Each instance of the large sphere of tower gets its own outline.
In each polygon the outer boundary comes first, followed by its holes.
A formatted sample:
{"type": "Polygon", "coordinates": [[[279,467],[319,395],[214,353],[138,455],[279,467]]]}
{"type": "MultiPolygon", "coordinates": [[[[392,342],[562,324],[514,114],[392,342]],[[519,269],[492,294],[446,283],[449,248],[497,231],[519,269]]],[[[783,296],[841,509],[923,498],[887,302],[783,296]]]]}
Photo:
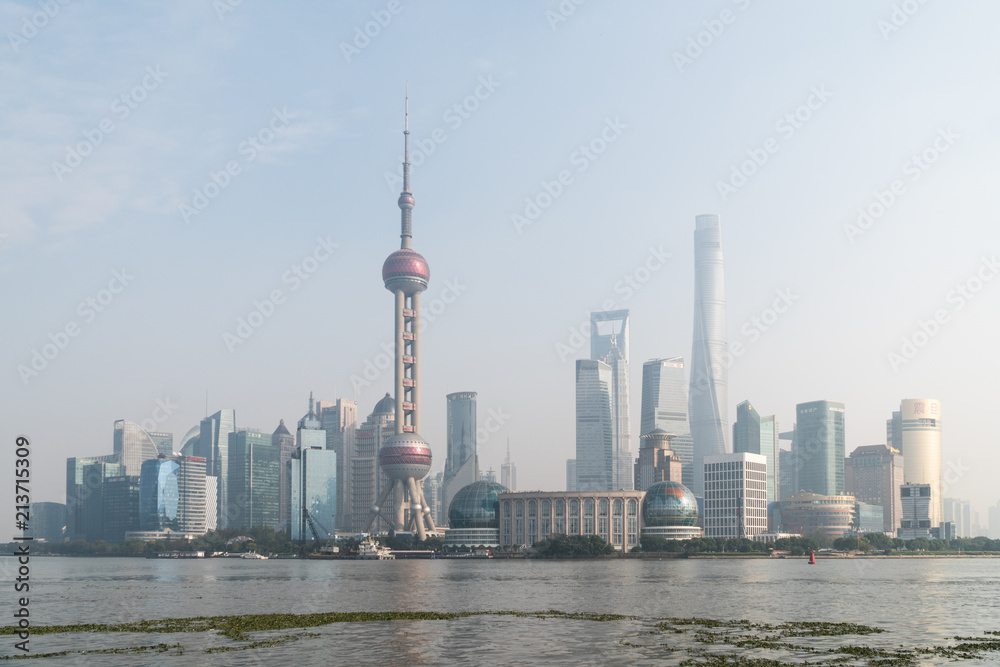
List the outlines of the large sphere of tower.
{"type": "Polygon", "coordinates": [[[404,248],[391,253],[383,264],[382,275],[386,289],[392,291],[401,290],[407,294],[421,292],[427,289],[430,275],[427,262],[422,255],[408,248],[404,248]]]}
{"type": "Polygon", "coordinates": [[[403,433],[390,436],[384,443],[379,452],[379,466],[391,480],[405,480],[409,478],[419,480],[426,476],[431,467],[432,461],[431,447],[422,437],[415,433],[403,433]]]}

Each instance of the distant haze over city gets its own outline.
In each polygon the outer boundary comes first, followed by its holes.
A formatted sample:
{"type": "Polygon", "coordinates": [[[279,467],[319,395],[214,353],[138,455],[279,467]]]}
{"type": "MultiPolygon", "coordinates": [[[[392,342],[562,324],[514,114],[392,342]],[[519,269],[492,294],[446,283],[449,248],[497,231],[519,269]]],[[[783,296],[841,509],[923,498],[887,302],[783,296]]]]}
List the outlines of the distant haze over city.
{"type": "MultiPolygon", "coordinates": [[[[62,3],[41,27],[29,27],[41,4],[0,6],[4,40],[0,238],[2,439],[32,438],[33,501],[64,501],[66,457],[112,453],[113,421],[124,418],[174,435],[175,446],[207,414],[233,407],[237,426],[273,432],[281,419],[291,426],[308,411],[308,398],[357,400],[359,424],[392,387],[393,298],[381,283],[381,263],[399,244],[404,89],[408,86],[414,243],[431,267],[421,337],[421,434],[432,447],[434,472],[444,469],[447,393],[478,392],[479,469],[499,471],[509,443],[519,490],[564,490],[567,459],[575,457],[575,361],[590,356],[590,312],[625,309],[630,312],[631,453],[639,450],[642,363],[652,358],[691,357],[694,314],[694,233],[696,215],[720,215],[728,325],[728,414],[744,399],[789,432],[799,403],[826,400],[843,403],[847,450],[886,442],[886,422],[904,399],[929,397],[942,401],[944,495],[971,500],[982,522],[999,498],[990,474],[1000,463],[992,417],[1000,362],[995,340],[1000,318],[1000,232],[993,198],[999,144],[996,27],[1000,5],[970,1],[952,5],[889,2],[692,4],[567,2],[458,5],[370,2],[344,6],[225,2],[108,8],[93,2],[62,3]]],[[[5,456],[0,471],[12,478],[13,456],[5,456]]]]}

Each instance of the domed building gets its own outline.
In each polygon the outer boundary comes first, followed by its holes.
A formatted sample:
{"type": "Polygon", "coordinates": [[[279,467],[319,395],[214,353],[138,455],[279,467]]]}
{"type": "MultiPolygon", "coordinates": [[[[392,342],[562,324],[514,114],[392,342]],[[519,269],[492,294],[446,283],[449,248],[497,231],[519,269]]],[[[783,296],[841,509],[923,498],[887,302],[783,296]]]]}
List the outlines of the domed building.
{"type": "Polygon", "coordinates": [[[464,546],[473,547],[480,546],[499,547],[499,512],[498,496],[502,493],[508,493],[509,489],[496,482],[481,480],[461,488],[455,495],[450,504],[448,514],[450,528],[446,535],[445,546],[464,546]]]}
{"type": "Polygon", "coordinates": [[[698,515],[698,508],[695,496],[688,488],[675,481],[661,481],[649,487],[642,501],[641,509],[643,524],[642,535],[647,535],[679,540],[701,537],[703,533],[702,528],[696,526],[698,515]]]}

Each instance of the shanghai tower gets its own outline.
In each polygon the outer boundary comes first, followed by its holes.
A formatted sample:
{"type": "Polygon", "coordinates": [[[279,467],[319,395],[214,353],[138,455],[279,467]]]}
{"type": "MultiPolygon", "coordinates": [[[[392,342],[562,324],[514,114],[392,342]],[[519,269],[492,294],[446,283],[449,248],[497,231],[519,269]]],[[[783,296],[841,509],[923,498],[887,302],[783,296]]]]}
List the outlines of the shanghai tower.
{"type": "Polygon", "coordinates": [[[730,427],[728,417],[727,325],[721,227],[720,216],[711,214],[696,216],[695,243],[695,291],[693,340],[689,384],[689,419],[693,443],[694,491],[696,495],[703,495],[704,474],[703,461],[705,456],[731,452],[728,440],[730,427]]]}

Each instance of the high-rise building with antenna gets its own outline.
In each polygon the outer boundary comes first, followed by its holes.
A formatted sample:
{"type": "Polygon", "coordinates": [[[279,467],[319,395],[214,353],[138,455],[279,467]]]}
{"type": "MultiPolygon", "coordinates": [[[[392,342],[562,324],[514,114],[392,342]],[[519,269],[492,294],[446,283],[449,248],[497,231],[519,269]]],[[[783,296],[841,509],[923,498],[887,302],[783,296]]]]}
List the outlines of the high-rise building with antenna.
{"type": "Polygon", "coordinates": [[[516,478],[516,467],[511,459],[509,437],[507,443],[507,450],[506,457],[501,466],[501,484],[511,491],[517,491],[516,478]]]}
{"type": "Polygon", "coordinates": [[[404,143],[403,188],[398,199],[401,216],[401,248],[390,254],[383,264],[382,275],[386,289],[393,293],[395,318],[394,334],[395,350],[394,376],[395,402],[394,434],[383,445],[379,453],[379,466],[392,482],[382,493],[372,510],[370,524],[383,512],[382,504],[392,492],[395,507],[392,515],[382,515],[398,532],[415,528],[419,540],[424,541],[427,532],[436,528],[423,496],[422,485],[417,483],[429,472],[432,461],[431,448],[420,435],[420,298],[429,281],[429,267],[425,259],[411,248],[413,196],[410,190],[408,151],[408,99],[404,115],[404,143]]]}

